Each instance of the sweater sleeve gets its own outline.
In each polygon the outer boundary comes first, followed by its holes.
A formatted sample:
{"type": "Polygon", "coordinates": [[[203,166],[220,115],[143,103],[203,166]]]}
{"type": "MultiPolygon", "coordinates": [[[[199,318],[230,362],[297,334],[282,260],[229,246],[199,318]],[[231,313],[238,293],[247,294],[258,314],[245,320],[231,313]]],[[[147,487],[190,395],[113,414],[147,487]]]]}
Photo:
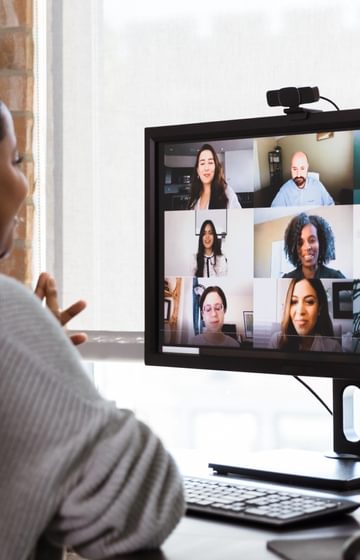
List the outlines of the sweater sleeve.
{"type": "Polygon", "coordinates": [[[87,558],[107,558],[117,554],[159,546],[176,525],[184,511],[182,483],[175,463],[157,436],[130,411],[118,409],[99,395],[83,370],[78,354],[53,318],[25,289],[7,285],[0,279],[0,444],[1,450],[0,473],[0,502],[6,514],[0,522],[0,546],[4,557],[25,560],[32,554],[40,537],[44,536],[57,546],[71,546],[87,558]]]}
{"type": "Polygon", "coordinates": [[[182,486],[176,466],[160,441],[146,425],[136,420],[131,412],[114,410],[106,423],[102,428],[88,456],[79,470],[72,486],[65,492],[56,515],[49,527],[49,535],[54,542],[65,543],[87,558],[103,558],[140,549],[159,547],[177,523],[184,511],[182,486]]]}

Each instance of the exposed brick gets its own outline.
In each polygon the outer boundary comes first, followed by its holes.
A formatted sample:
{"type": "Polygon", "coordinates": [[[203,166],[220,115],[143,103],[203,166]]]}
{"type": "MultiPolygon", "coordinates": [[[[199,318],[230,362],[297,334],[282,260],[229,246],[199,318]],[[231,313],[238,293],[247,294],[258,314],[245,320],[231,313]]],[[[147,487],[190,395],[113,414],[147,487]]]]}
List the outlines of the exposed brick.
{"type": "Polygon", "coordinates": [[[31,26],[33,25],[33,0],[13,0],[13,4],[14,4],[20,25],[24,25],[31,26]]]}
{"type": "Polygon", "coordinates": [[[19,151],[26,156],[21,168],[29,180],[29,193],[25,203],[19,212],[19,216],[22,220],[16,230],[13,250],[9,257],[0,262],[0,272],[10,275],[30,286],[32,281],[32,247],[34,224],[34,209],[32,195],[35,187],[34,176],[34,166],[32,152],[33,108],[33,78],[32,74],[34,53],[33,48],[32,29],[33,15],[33,0],[0,0],[0,97],[13,113],[19,151]]]}
{"type": "Polygon", "coordinates": [[[30,114],[25,114],[13,113],[12,117],[13,116],[19,152],[24,155],[31,153],[32,147],[33,119],[33,116],[30,114]]]}
{"type": "Polygon", "coordinates": [[[15,243],[11,253],[11,257],[8,257],[0,261],[0,272],[11,276],[31,286],[32,264],[32,248],[26,245],[21,241],[15,243]]]}
{"type": "Polygon", "coordinates": [[[33,4],[32,0],[0,0],[0,26],[4,27],[31,26],[33,19],[33,4]]]}
{"type": "Polygon", "coordinates": [[[33,76],[25,74],[14,75],[10,75],[6,73],[0,73],[0,97],[9,108],[11,111],[32,111],[33,91],[33,76]]]}
{"type": "Polygon", "coordinates": [[[29,187],[28,195],[32,195],[34,192],[36,187],[35,180],[35,175],[34,162],[32,161],[27,161],[25,160],[22,164],[21,168],[23,172],[27,178],[29,187]]]}
{"type": "Polygon", "coordinates": [[[33,239],[34,229],[34,219],[35,209],[33,204],[32,197],[28,197],[28,198],[18,213],[18,217],[20,218],[20,222],[16,229],[15,235],[16,239],[24,240],[31,243],[33,239]]]}
{"type": "Polygon", "coordinates": [[[5,69],[20,70],[31,70],[33,65],[33,42],[31,33],[18,28],[11,28],[11,29],[0,32],[0,67],[3,71],[5,69]]]}

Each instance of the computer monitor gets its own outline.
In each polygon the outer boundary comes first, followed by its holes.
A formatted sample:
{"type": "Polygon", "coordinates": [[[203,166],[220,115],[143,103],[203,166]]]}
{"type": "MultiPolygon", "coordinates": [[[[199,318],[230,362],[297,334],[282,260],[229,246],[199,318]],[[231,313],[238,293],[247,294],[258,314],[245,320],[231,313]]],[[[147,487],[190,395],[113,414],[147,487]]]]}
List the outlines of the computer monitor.
{"type": "MultiPolygon", "coordinates": [[[[352,386],[359,387],[360,367],[360,109],[323,112],[302,112],[280,116],[154,127],[145,129],[145,364],[288,375],[329,377],[334,379],[334,450],[338,457],[324,473],[296,473],[299,482],[309,480],[325,486],[345,487],[360,486],[360,463],[353,460],[360,456],[360,444],[348,421],[350,411],[343,398],[352,386]]],[[[251,473],[258,468],[213,462],[217,470],[251,473]]],[[[284,480],[283,473],[273,467],[260,469],[261,475],[284,480]]],[[[292,477],[293,472],[286,472],[285,477],[292,477]]]]}

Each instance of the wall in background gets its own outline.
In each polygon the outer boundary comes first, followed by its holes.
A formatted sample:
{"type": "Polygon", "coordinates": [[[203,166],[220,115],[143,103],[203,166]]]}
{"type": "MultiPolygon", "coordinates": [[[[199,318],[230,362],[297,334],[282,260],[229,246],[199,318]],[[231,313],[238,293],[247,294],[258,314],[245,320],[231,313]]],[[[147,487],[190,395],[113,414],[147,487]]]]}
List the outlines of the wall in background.
{"type": "Polygon", "coordinates": [[[24,157],[22,168],[28,179],[30,188],[28,196],[19,216],[22,220],[17,230],[14,248],[12,254],[0,264],[0,272],[8,274],[30,285],[32,280],[32,247],[34,216],[33,194],[34,186],[34,166],[32,152],[33,113],[33,64],[34,60],[33,51],[33,0],[7,0],[0,3],[0,98],[9,108],[13,115],[18,142],[19,151],[24,157]]]}

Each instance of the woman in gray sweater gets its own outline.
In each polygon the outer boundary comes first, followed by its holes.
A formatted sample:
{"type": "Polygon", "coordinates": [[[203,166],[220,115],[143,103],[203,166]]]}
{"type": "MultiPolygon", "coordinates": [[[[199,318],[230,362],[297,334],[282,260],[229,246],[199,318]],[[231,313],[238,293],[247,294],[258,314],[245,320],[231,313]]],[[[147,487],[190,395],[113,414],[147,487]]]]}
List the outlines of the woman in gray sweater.
{"type": "MultiPolygon", "coordinates": [[[[184,510],[182,483],[176,466],[158,438],[129,411],[117,409],[101,397],[84,373],[77,351],[52,313],[41,305],[41,301],[15,280],[0,275],[0,500],[2,511],[0,526],[0,557],[19,560],[39,559],[46,554],[47,560],[61,559],[64,546],[72,547],[86,558],[105,558],[143,548],[157,548],[176,525],[184,510]]],[[[27,182],[19,167],[20,163],[11,115],[4,104],[0,104],[0,259],[10,252],[17,213],[27,193],[27,182]]]]}

